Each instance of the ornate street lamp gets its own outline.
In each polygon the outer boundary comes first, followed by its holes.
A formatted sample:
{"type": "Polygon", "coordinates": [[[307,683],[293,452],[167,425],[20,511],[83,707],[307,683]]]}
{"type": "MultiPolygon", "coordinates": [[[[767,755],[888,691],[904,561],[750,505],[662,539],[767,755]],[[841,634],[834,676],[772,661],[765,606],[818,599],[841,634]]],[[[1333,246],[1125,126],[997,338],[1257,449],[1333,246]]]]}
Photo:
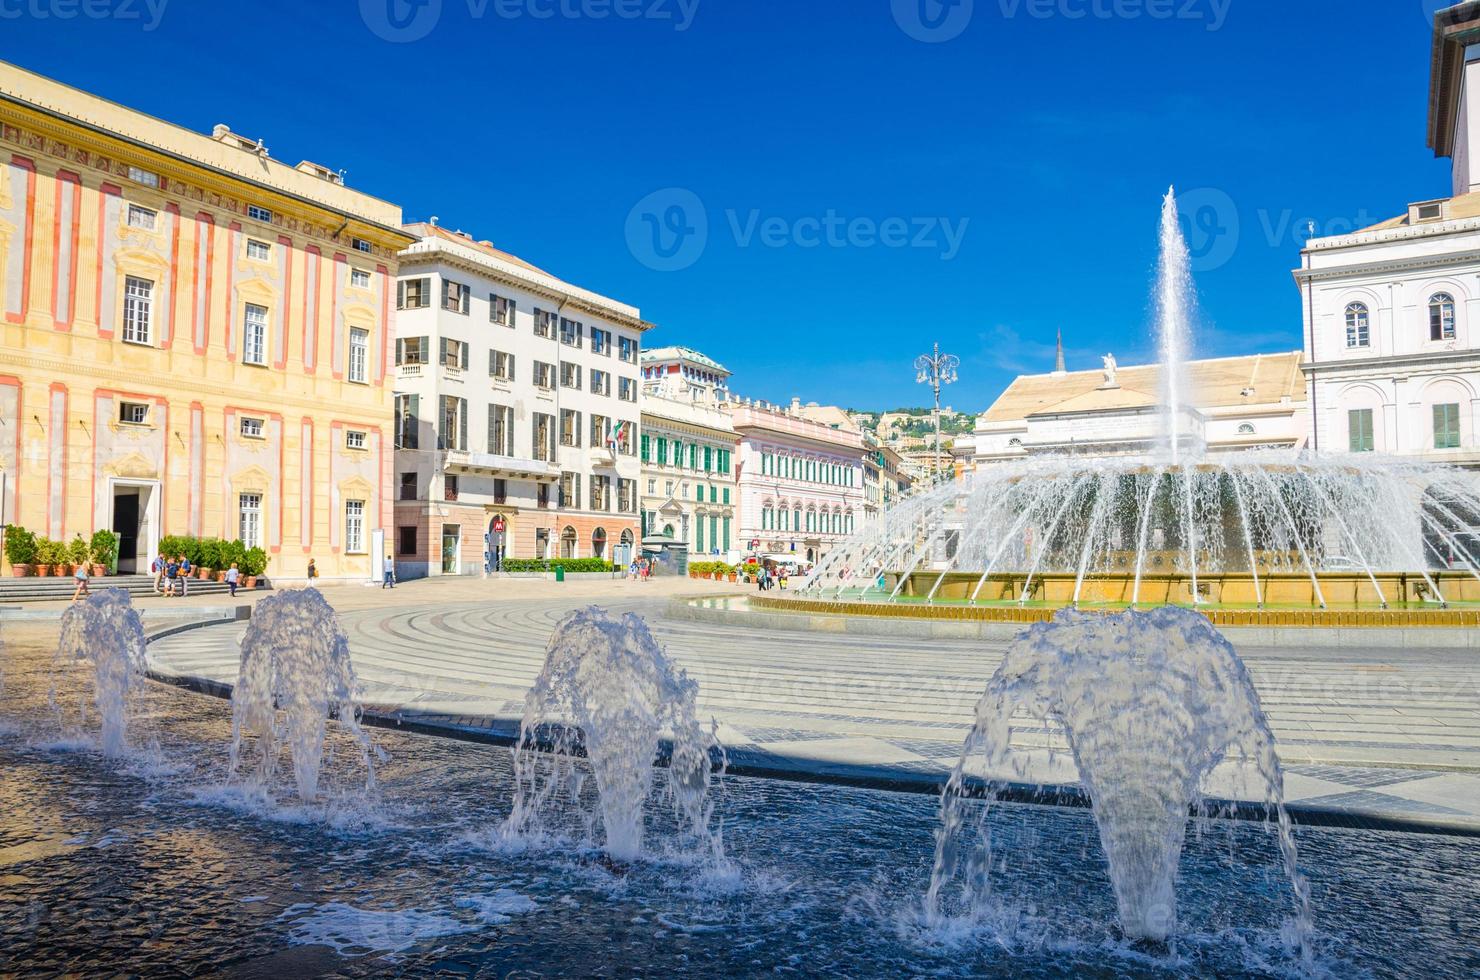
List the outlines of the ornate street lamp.
{"type": "Polygon", "coordinates": [[[919,355],[914,364],[917,374],[917,383],[927,383],[932,386],[934,401],[935,450],[936,479],[939,479],[942,471],[941,460],[942,444],[940,406],[940,391],[942,386],[956,382],[959,358],[954,355],[940,353],[939,344],[935,342],[932,354],[919,355]]]}

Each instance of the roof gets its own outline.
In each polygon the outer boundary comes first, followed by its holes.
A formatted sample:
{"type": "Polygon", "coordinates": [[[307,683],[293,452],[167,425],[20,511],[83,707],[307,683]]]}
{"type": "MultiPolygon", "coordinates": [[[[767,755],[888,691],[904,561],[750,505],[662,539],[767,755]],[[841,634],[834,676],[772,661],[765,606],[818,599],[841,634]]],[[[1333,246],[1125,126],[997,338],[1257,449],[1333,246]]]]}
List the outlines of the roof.
{"type": "MultiPolygon", "coordinates": [[[[1463,194],[1444,200],[1443,213],[1443,221],[1459,220],[1480,217],[1480,191],[1463,194]]],[[[1411,211],[1358,230],[1352,234],[1379,231],[1409,227],[1412,223],[1410,219],[1411,211]]],[[[1438,225],[1439,221],[1422,223],[1426,225],[1438,225]]]]}
{"type": "MultiPolygon", "coordinates": [[[[1161,365],[1121,366],[1117,372],[1118,389],[1103,389],[1104,375],[1101,370],[1018,376],[981,418],[988,422],[1018,421],[1033,415],[1053,413],[1110,411],[1157,406],[1160,402],[1161,365]]],[[[1187,364],[1189,388],[1197,405],[1206,410],[1242,405],[1277,403],[1288,397],[1293,403],[1306,400],[1305,381],[1300,369],[1303,352],[1288,352],[1191,361],[1187,364]],[[1242,394],[1249,387],[1254,391],[1249,397],[1242,394]]]]}
{"type": "Polygon", "coordinates": [[[512,254],[496,248],[490,241],[474,241],[470,235],[460,232],[451,232],[440,226],[425,222],[416,222],[405,225],[406,232],[421,238],[436,238],[460,244],[531,271],[555,278],[552,274],[512,254]]]}
{"type": "Polygon", "coordinates": [[[641,351],[641,360],[645,363],[654,363],[683,360],[700,365],[708,369],[728,376],[732,373],[721,364],[704,354],[691,348],[675,345],[670,345],[641,351]]]}
{"type": "Polygon", "coordinates": [[[847,411],[837,406],[821,406],[813,404],[800,407],[800,413],[802,417],[821,423],[835,429],[851,431],[862,431],[858,425],[847,411]]]}

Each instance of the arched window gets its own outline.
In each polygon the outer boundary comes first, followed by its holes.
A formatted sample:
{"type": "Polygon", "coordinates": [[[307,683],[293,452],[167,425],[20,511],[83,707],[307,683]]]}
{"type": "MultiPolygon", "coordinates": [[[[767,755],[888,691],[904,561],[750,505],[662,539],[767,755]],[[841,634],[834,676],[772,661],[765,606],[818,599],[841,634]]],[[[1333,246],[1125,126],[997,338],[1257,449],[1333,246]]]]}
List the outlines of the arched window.
{"type": "Polygon", "coordinates": [[[1345,312],[1346,332],[1346,347],[1351,348],[1360,348],[1370,346],[1369,313],[1368,306],[1359,302],[1355,302],[1348,305],[1345,312]]]}
{"type": "Polygon", "coordinates": [[[598,527],[592,532],[591,547],[591,556],[597,558],[606,558],[607,540],[607,533],[604,528],[598,527]]]}
{"type": "Polygon", "coordinates": [[[1250,435],[1255,434],[1255,426],[1251,423],[1243,423],[1238,426],[1238,434],[1243,435],[1250,435]]]}
{"type": "Polygon", "coordinates": [[[665,524],[663,528],[663,535],[668,538],[673,538],[675,534],[675,527],[671,524],[665,524]]]}
{"type": "Polygon", "coordinates": [[[566,558],[577,558],[578,538],[576,530],[572,526],[567,526],[563,531],[561,537],[561,557],[566,558]]]}
{"type": "Polygon", "coordinates": [[[630,529],[624,529],[620,537],[620,544],[625,547],[630,547],[634,542],[634,537],[630,529]]]}
{"type": "Polygon", "coordinates": [[[1011,448],[1022,448],[1022,441],[1019,437],[1014,437],[1009,440],[1008,445],[1011,448]]]}
{"type": "Polygon", "coordinates": [[[1429,301],[1430,341],[1452,340],[1456,336],[1455,313],[1455,305],[1453,297],[1446,293],[1439,293],[1432,296],[1429,301]]]}

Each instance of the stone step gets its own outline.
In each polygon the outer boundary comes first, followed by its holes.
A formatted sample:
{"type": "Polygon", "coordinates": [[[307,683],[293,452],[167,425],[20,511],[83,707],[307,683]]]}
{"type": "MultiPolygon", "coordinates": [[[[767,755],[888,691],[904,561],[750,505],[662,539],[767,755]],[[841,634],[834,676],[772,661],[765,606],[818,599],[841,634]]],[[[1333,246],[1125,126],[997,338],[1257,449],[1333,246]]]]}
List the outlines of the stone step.
{"type": "MultiPolygon", "coordinates": [[[[70,599],[76,587],[75,580],[68,576],[39,577],[31,576],[23,578],[0,578],[0,603],[70,599]]],[[[124,588],[135,598],[154,594],[154,577],[149,575],[116,575],[93,578],[89,581],[91,589],[112,588],[124,588]]],[[[229,588],[226,584],[210,580],[190,579],[188,587],[188,595],[208,595],[229,594],[229,588]]],[[[265,580],[258,579],[258,588],[266,588],[265,580]]]]}

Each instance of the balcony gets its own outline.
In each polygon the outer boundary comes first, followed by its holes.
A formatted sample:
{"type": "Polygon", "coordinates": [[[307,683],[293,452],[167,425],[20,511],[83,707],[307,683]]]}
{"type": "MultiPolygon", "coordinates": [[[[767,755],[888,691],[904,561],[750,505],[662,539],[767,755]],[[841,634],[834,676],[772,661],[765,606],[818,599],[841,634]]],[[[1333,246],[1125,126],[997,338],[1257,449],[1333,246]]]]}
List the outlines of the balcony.
{"type": "Polygon", "coordinates": [[[610,448],[604,446],[590,448],[589,457],[593,466],[612,467],[616,466],[616,459],[614,454],[610,448]]]}
{"type": "Polygon", "coordinates": [[[532,459],[449,449],[445,454],[443,470],[448,473],[463,473],[540,480],[554,480],[559,478],[559,470],[554,464],[532,459]]]}
{"type": "Polygon", "coordinates": [[[422,375],[424,366],[420,364],[402,364],[399,368],[399,377],[406,378],[420,377],[422,375]]]}

